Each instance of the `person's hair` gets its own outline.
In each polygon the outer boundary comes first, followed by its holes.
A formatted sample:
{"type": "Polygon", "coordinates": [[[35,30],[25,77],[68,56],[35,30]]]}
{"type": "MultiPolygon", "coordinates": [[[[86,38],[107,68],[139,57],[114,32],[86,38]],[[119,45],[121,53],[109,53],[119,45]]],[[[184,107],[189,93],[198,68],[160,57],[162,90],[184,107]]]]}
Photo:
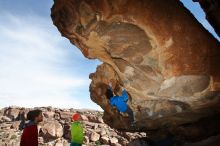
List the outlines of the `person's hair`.
{"type": "Polygon", "coordinates": [[[27,114],[27,120],[34,121],[36,117],[37,117],[43,112],[40,110],[31,110],[33,111],[29,111],[27,114]]]}
{"type": "Polygon", "coordinates": [[[106,93],[106,97],[109,99],[114,96],[112,90],[108,88],[107,87],[106,93]]]}
{"type": "Polygon", "coordinates": [[[117,95],[121,95],[121,91],[122,92],[120,84],[116,84],[115,88],[115,92],[113,92],[117,95]]]}

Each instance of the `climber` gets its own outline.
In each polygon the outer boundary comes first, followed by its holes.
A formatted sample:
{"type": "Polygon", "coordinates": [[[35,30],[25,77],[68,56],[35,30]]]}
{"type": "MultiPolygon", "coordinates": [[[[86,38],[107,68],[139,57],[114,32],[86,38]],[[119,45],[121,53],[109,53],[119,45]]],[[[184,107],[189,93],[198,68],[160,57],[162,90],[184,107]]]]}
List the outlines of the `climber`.
{"type": "Polygon", "coordinates": [[[117,110],[123,113],[127,113],[129,116],[129,120],[131,124],[131,126],[134,126],[134,117],[133,112],[127,103],[126,103],[128,99],[128,96],[126,91],[123,86],[122,91],[122,96],[116,95],[115,97],[113,90],[112,91],[112,87],[111,83],[110,83],[106,93],[107,98],[110,100],[110,104],[113,106],[116,106],[117,110]]]}
{"type": "Polygon", "coordinates": [[[73,123],[72,121],[71,128],[71,142],[70,146],[82,146],[83,140],[84,139],[83,128],[82,124],[80,122],[81,118],[82,119],[79,113],[75,113],[72,117],[73,123]]]}
{"type": "Polygon", "coordinates": [[[27,119],[30,121],[26,124],[25,125],[21,138],[20,146],[38,146],[38,130],[37,125],[41,122],[43,121],[43,117],[42,112],[41,110],[32,110],[34,111],[29,111],[27,115],[27,119]]]}

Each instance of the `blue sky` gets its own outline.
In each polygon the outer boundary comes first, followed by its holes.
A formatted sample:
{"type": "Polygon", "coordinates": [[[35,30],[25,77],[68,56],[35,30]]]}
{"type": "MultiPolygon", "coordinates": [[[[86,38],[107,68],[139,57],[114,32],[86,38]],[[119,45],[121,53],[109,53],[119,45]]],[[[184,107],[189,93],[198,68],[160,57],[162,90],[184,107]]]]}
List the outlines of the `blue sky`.
{"type": "MultiPolygon", "coordinates": [[[[96,60],[89,60],[84,57],[79,50],[72,45],[67,39],[61,36],[57,29],[52,23],[50,16],[50,9],[53,3],[53,0],[23,0],[19,1],[11,0],[1,0],[0,3],[0,80],[0,107],[15,105],[28,107],[39,106],[51,106],[65,108],[82,108],[99,109],[101,108],[91,101],[89,95],[89,87],[90,81],[88,77],[90,73],[95,72],[97,65],[101,63],[96,60]]],[[[202,24],[219,40],[213,29],[205,19],[204,13],[201,10],[200,6],[190,0],[183,0],[186,7],[187,6],[202,24]]]]}

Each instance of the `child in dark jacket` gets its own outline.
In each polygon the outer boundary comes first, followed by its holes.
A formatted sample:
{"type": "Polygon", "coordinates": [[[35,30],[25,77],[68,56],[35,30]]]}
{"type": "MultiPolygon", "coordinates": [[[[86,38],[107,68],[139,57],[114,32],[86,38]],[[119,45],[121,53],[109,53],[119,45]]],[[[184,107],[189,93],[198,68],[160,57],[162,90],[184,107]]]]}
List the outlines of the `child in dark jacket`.
{"type": "Polygon", "coordinates": [[[117,110],[123,113],[127,113],[129,116],[129,120],[132,125],[134,124],[134,117],[133,112],[129,106],[127,104],[128,96],[126,91],[123,87],[122,96],[116,95],[115,97],[113,93],[111,84],[110,84],[108,89],[107,90],[107,97],[110,101],[110,103],[112,106],[116,106],[117,110]]]}
{"type": "Polygon", "coordinates": [[[27,119],[29,120],[29,123],[25,124],[25,125],[21,138],[20,146],[38,146],[38,133],[37,124],[42,121],[43,121],[43,117],[42,112],[41,110],[32,110],[34,111],[29,111],[27,115],[27,119]]]}

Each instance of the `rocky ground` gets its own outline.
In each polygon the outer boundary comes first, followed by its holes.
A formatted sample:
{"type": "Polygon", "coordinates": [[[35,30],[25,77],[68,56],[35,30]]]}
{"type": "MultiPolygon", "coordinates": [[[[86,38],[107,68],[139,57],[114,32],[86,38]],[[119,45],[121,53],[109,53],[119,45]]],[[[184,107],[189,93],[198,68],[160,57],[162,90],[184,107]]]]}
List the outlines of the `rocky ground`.
{"type": "MultiPolygon", "coordinates": [[[[70,127],[72,114],[77,111],[82,115],[82,122],[84,126],[85,136],[84,145],[89,145],[93,146],[98,145],[108,145],[115,146],[128,145],[131,140],[138,138],[146,137],[146,133],[138,133],[120,132],[111,128],[103,122],[102,115],[103,113],[99,111],[84,110],[68,109],[61,109],[49,107],[42,107],[40,108],[43,112],[44,120],[39,126],[39,146],[69,146],[70,136],[70,127]]],[[[11,107],[7,108],[0,109],[0,146],[19,146],[19,143],[22,132],[19,129],[20,122],[17,118],[20,112],[25,111],[25,115],[30,109],[24,109],[17,107],[11,107]]]]}

